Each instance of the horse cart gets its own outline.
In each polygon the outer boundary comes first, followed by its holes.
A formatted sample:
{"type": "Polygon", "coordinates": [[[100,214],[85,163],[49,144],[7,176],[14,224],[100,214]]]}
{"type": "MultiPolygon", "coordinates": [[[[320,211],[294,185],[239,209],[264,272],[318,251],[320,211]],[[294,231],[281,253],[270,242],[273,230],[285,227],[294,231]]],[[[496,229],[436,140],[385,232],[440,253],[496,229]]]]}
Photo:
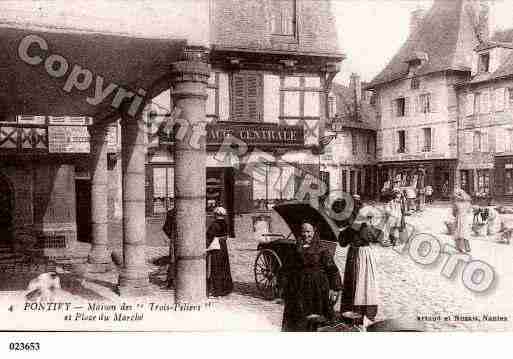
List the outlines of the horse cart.
{"type": "MultiPolygon", "coordinates": [[[[266,233],[257,247],[257,254],[254,265],[254,273],[256,286],[261,296],[270,300],[280,298],[282,287],[280,275],[280,270],[287,262],[290,253],[296,250],[296,238],[299,238],[302,223],[305,219],[314,224],[320,239],[320,245],[329,251],[330,255],[334,255],[338,241],[339,229],[332,220],[306,202],[291,202],[277,205],[273,208],[287,224],[290,229],[290,233],[266,233]]],[[[366,325],[359,313],[349,312],[344,313],[336,313],[335,321],[327,323],[322,316],[312,314],[308,319],[311,331],[376,331],[380,332],[401,331],[424,331],[422,323],[404,318],[387,319],[366,325]]],[[[333,304],[337,303],[338,299],[333,304]]]]}

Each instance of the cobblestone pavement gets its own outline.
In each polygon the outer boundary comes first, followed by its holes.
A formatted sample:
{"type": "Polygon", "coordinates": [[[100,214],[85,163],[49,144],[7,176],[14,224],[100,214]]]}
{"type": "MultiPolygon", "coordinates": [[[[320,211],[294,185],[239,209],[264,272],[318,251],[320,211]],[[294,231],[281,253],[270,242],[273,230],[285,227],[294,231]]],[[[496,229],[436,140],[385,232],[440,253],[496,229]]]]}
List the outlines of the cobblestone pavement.
{"type": "MultiPolygon", "coordinates": [[[[396,318],[416,318],[420,316],[435,317],[440,316],[440,320],[430,320],[424,321],[427,330],[459,331],[500,330],[513,330],[513,267],[511,263],[513,247],[498,243],[491,237],[474,237],[472,241],[472,259],[485,261],[493,267],[497,275],[496,285],[492,291],[484,294],[477,294],[464,287],[461,279],[462,265],[458,266],[453,278],[447,278],[440,273],[449,255],[444,253],[433,265],[424,266],[415,262],[406,251],[401,253],[399,249],[385,248],[378,245],[372,246],[377,268],[378,298],[379,310],[377,319],[396,318]],[[508,316],[508,321],[472,321],[442,320],[448,316],[481,316],[485,314],[508,316]]],[[[238,238],[229,242],[229,247],[232,275],[234,282],[234,293],[226,297],[215,299],[214,304],[221,310],[245,313],[237,318],[247,318],[248,323],[240,328],[271,330],[279,330],[281,325],[283,305],[274,301],[265,300],[259,295],[254,281],[253,264],[257,254],[257,243],[248,236],[245,238],[238,238]]],[[[159,301],[169,302],[173,301],[173,291],[164,288],[165,272],[165,257],[169,254],[165,236],[154,228],[161,227],[158,223],[148,230],[149,242],[146,252],[150,266],[153,298],[159,301]]],[[[426,209],[423,213],[410,216],[407,220],[417,231],[432,234],[443,244],[452,244],[450,236],[442,233],[443,222],[449,215],[449,206],[436,206],[426,209]]],[[[117,300],[114,290],[117,279],[117,271],[108,274],[93,275],[86,272],[87,279],[83,285],[82,290],[76,290],[72,293],[87,300],[98,299],[117,300]]],[[[335,260],[343,276],[347,248],[337,247],[335,260]]],[[[2,295],[15,295],[21,291],[24,286],[6,288],[4,282],[2,295]]],[[[81,244],[79,255],[85,256],[89,248],[87,244],[81,244]]],[[[120,241],[115,239],[112,243],[113,250],[120,250],[120,241]]]]}

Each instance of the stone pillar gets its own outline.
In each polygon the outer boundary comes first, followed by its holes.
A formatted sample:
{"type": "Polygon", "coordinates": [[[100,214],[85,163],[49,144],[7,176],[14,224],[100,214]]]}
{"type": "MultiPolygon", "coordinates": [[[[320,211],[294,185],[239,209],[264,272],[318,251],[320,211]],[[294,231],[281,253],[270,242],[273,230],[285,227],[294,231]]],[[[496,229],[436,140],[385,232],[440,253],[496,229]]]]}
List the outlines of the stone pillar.
{"type": "Polygon", "coordinates": [[[110,253],[108,247],[108,181],[107,158],[107,126],[95,126],[90,128],[91,142],[91,160],[90,164],[91,174],[91,229],[92,247],[88,257],[89,269],[92,272],[105,272],[111,269],[111,264],[110,253]]]}
{"type": "Polygon", "coordinates": [[[176,241],[175,246],[175,302],[200,303],[206,299],[206,213],[205,205],[206,185],[206,159],[205,138],[204,134],[206,122],[206,87],[209,75],[210,69],[205,59],[205,51],[199,48],[195,51],[185,52],[185,60],[172,64],[171,79],[171,102],[182,111],[179,117],[181,123],[187,122],[187,129],[183,138],[175,138],[174,154],[175,176],[176,241]]]}
{"type": "Polygon", "coordinates": [[[149,272],[146,262],[146,255],[145,251],[146,241],[145,189],[145,170],[147,135],[141,117],[132,117],[123,113],[121,126],[122,156],[122,184],[123,188],[122,199],[123,262],[123,266],[119,276],[118,289],[120,296],[143,296],[148,294],[149,278],[149,272]]]}

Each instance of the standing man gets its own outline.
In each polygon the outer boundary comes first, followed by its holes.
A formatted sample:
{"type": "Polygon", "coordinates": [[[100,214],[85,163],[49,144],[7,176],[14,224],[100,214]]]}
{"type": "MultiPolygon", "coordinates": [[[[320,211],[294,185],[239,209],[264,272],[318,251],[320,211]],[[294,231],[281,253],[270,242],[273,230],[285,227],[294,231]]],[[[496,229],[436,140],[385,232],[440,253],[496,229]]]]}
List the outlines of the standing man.
{"type": "Polygon", "coordinates": [[[167,283],[169,289],[174,286],[175,271],[174,245],[176,236],[175,211],[173,207],[172,209],[168,210],[166,214],[166,218],[165,223],[162,229],[169,239],[170,243],[169,250],[169,262],[167,278],[167,283]]]}

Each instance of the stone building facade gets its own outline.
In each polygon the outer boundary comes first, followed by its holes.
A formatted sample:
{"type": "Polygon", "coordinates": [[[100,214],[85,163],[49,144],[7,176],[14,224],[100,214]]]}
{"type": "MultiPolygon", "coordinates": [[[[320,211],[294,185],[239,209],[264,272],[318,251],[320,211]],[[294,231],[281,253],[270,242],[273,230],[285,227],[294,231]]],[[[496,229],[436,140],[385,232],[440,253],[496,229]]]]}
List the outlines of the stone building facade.
{"type": "MultiPolygon", "coordinates": [[[[296,198],[296,194],[314,182],[320,182],[320,153],[319,138],[323,136],[326,119],[328,88],[338,69],[337,65],[344,57],[337,48],[335,21],[330,9],[330,1],[313,2],[307,0],[251,1],[215,0],[211,2],[210,15],[211,40],[210,51],[211,74],[208,86],[206,139],[207,138],[206,190],[208,215],[216,205],[222,205],[228,210],[232,232],[236,237],[254,231],[257,222],[266,222],[265,230],[284,231],[277,218],[272,218],[272,205],[296,198]],[[241,141],[248,146],[243,150],[227,155],[220,145],[226,138],[226,133],[230,133],[236,142],[241,141]],[[259,138],[252,135],[266,130],[277,135],[272,141],[269,137],[259,138]]],[[[173,186],[174,176],[173,145],[162,145],[157,136],[150,144],[147,165],[147,215],[158,224],[162,221],[162,215],[173,206],[173,186]]],[[[165,100],[170,96],[163,95],[163,102],[158,97],[147,109],[146,116],[156,118],[155,124],[168,115],[173,105],[165,100]]]]}
{"type": "Polygon", "coordinates": [[[352,194],[357,194],[364,198],[373,198],[376,193],[376,144],[377,120],[375,108],[371,102],[371,92],[364,90],[365,84],[362,84],[357,74],[352,74],[349,87],[334,83],[328,99],[330,112],[327,127],[327,136],[334,136],[325,148],[325,152],[321,157],[321,169],[329,173],[329,186],[331,190],[337,190],[352,194]]]}
{"type": "Polygon", "coordinates": [[[375,91],[379,121],[377,140],[378,182],[382,185],[388,178],[397,181],[402,186],[410,186],[414,184],[419,188],[428,185],[433,186],[435,197],[447,198],[457,181],[456,172],[458,161],[457,121],[458,115],[457,93],[454,85],[465,81],[469,78],[473,60],[473,51],[483,40],[487,34],[487,7],[476,1],[459,0],[449,2],[440,0],[435,2],[428,12],[417,11],[412,14],[409,38],[383,71],[375,77],[367,88],[375,91]]]}
{"type": "Polygon", "coordinates": [[[513,54],[513,34],[511,30],[497,32],[486,42],[477,47],[473,54],[473,65],[470,79],[455,86],[458,96],[458,106],[459,110],[458,123],[459,163],[459,184],[469,193],[476,197],[487,198],[494,198],[500,201],[511,201],[513,194],[512,164],[513,118],[513,68],[512,64],[513,54]]]}

